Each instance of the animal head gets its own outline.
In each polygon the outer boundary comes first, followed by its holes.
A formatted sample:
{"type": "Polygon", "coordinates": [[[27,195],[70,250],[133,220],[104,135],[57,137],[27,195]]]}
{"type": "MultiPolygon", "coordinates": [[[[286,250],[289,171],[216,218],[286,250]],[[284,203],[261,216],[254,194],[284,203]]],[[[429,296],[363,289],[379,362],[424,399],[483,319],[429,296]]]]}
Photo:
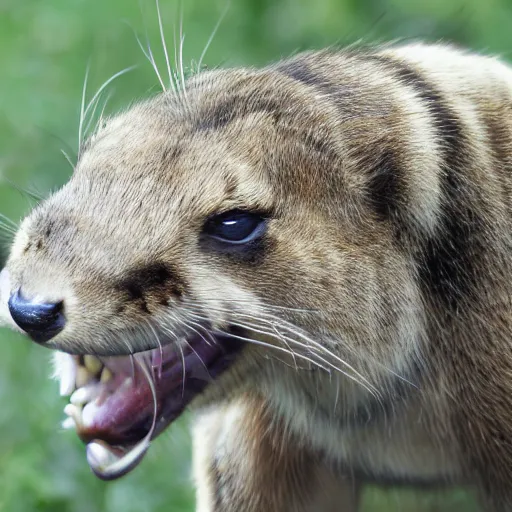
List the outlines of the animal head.
{"type": "MultiPolygon", "coordinates": [[[[111,406],[94,405],[92,412],[70,412],[83,439],[130,445],[172,421],[194,397],[201,395],[203,402],[217,400],[246,387],[272,394],[285,379],[328,381],[333,373],[346,376],[345,390],[355,381],[362,394],[372,393],[378,380],[406,368],[420,329],[416,288],[407,255],[395,249],[396,222],[404,222],[412,233],[431,230],[431,196],[412,193],[405,206],[393,202],[399,187],[406,196],[410,182],[394,183],[390,166],[405,165],[406,145],[400,149],[396,129],[413,121],[401,119],[391,99],[371,99],[386,83],[374,73],[364,74],[373,64],[342,54],[309,54],[260,70],[243,69],[207,72],[190,79],[181,93],[165,92],[100,123],[94,134],[82,145],[77,166],[69,182],[34,209],[21,225],[2,276],[1,298],[5,316],[38,342],[74,356],[59,356],[59,371],[68,392],[80,387],[76,376],[84,367],[90,372],[79,384],[102,381],[101,367],[118,377],[104,390],[111,406]],[[116,400],[128,405],[117,416],[111,412],[116,400]],[[344,74],[329,79],[331,68],[346,68],[344,74]],[[117,391],[130,373],[129,391],[117,391]],[[102,365],[94,365],[85,355],[99,356],[102,365]],[[142,354],[131,367],[127,362],[131,354],[142,354]],[[327,94],[335,86],[344,94],[327,94]],[[133,384],[141,374],[143,384],[133,384]],[[133,418],[134,407],[142,411],[133,418]]],[[[93,466],[104,456],[93,453],[93,466]]]]}

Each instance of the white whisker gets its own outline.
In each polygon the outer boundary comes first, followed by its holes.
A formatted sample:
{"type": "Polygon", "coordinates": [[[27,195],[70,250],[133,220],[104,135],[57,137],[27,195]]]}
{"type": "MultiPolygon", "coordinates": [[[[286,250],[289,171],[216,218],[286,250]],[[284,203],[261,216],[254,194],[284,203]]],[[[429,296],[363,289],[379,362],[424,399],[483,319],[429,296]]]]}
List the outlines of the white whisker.
{"type": "Polygon", "coordinates": [[[212,337],[211,333],[204,327],[200,324],[192,321],[188,318],[187,317],[188,322],[189,322],[196,327],[200,329],[206,333],[210,339],[209,341],[205,339],[203,335],[197,331],[194,327],[188,326],[192,330],[203,339],[207,345],[211,345],[215,343],[215,341],[212,337]]]}
{"type": "MultiPolygon", "coordinates": [[[[32,189],[25,188],[21,187],[11,180],[7,178],[3,178],[3,180],[20,193],[28,197],[28,198],[36,201],[36,204],[40,202],[44,197],[42,194],[32,189]]],[[[64,142],[59,138],[57,139],[64,142]]],[[[16,227],[17,229],[17,224],[16,227]]]]}
{"type": "Polygon", "coordinates": [[[295,356],[295,352],[291,349],[290,344],[286,341],[284,337],[280,337],[278,332],[274,325],[272,325],[273,330],[276,335],[283,341],[292,354],[292,356],[294,359],[295,368],[298,370],[297,361],[296,363],[295,356]]]}
{"type": "Polygon", "coordinates": [[[174,24],[173,31],[173,35],[174,57],[174,67],[176,78],[176,83],[178,92],[181,93],[179,70],[178,59],[178,49],[176,31],[176,27],[174,24]]]}
{"type": "Polygon", "coordinates": [[[180,36],[179,59],[179,66],[181,77],[181,83],[183,95],[188,106],[188,101],[185,81],[185,77],[183,61],[183,49],[185,36],[183,33],[183,3],[181,3],[180,16],[180,36]]]}
{"type": "Polygon", "coordinates": [[[137,361],[141,369],[145,376],[147,381],[150,388],[151,393],[153,402],[153,415],[151,427],[142,442],[149,444],[154,432],[156,424],[157,419],[158,407],[157,394],[153,374],[152,367],[151,363],[148,364],[147,360],[141,358],[137,360],[137,361]]]}
{"type": "Polygon", "coordinates": [[[204,58],[218,30],[228,11],[230,6],[230,2],[228,2],[225,8],[211,34],[202,53],[198,62],[197,71],[200,72],[203,61],[204,58]]]}
{"type": "MultiPolygon", "coordinates": [[[[109,91],[102,105],[100,113],[94,127],[93,131],[97,131],[103,122],[105,110],[108,104],[108,103],[112,96],[112,92],[109,91]]],[[[85,129],[85,133],[89,133],[90,127],[94,120],[94,116],[98,106],[101,103],[100,98],[99,97],[92,112],[89,117],[88,123],[85,129]]]]}
{"type": "Polygon", "coordinates": [[[109,93],[106,98],[103,105],[98,121],[98,124],[100,124],[103,122],[104,118],[104,113],[111,95],[109,93]]]}
{"type": "Polygon", "coordinates": [[[139,46],[141,50],[145,56],[151,64],[156,74],[161,87],[163,92],[165,92],[166,88],[159,71],[157,66],[148,41],[147,44],[147,52],[136,34],[136,39],[139,46]]]}
{"type": "MultiPolygon", "coordinates": [[[[309,313],[324,314],[324,310],[319,309],[301,308],[284,306],[280,305],[270,304],[261,304],[255,303],[254,299],[229,299],[223,298],[222,301],[226,303],[243,304],[247,304],[254,308],[266,310],[270,310],[270,308],[278,310],[294,312],[305,313],[309,313]]],[[[214,299],[202,298],[201,301],[206,302],[210,301],[218,303],[218,299],[214,299]]],[[[194,304],[196,303],[191,301],[190,303],[194,304]]],[[[187,302],[186,298],[184,302],[187,302]]]]}
{"type": "Polygon", "coordinates": [[[186,367],[185,359],[183,349],[180,343],[179,344],[180,339],[177,334],[168,327],[164,325],[160,324],[160,328],[166,332],[172,335],[172,336],[176,341],[175,345],[179,351],[182,363],[182,398],[184,395],[185,389],[186,367]]]}
{"type": "Polygon", "coordinates": [[[87,84],[89,75],[90,67],[90,63],[88,63],[86,69],[82,91],[80,111],[79,127],[78,134],[78,150],[79,152],[82,144],[83,126],[85,114],[85,101],[87,89],[87,84]]]}
{"type": "MultiPolygon", "coordinates": [[[[209,372],[209,370],[207,366],[201,357],[191,344],[190,344],[186,338],[185,337],[185,342],[190,349],[192,350],[199,360],[205,369],[208,374],[209,372]]],[[[190,327],[185,321],[181,320],[180,322],[187,328],[191,328],[190,327]]]]}
{"type": "MultiPolygon", "coordinates": [[[[312,352],[308,346],[295,340],[288,338],[291,342],[293,344],[297,345],[302,348],[306,348],[311,355],[316,357],[333,369],[341,373],[347,377],[353,380],[365,388],[370,394],[375,394],[376,390],[374,392],[365,384],[320,356],[316,352],[312,352]]],[[[267,344],[269,346],[274,347],[279,350],[293,356],[294,355],[301,358],[305,358],[313,364],[328,371],[330,375],[330,371],[325,366],[299,352],[284,348],[277,345],[267,344]]],[[[272,332],[254,328],[253,325],[230,321],[230,325],[243,328],[245,330],[257,332],[261,334],[272,335],[272,332]]],[[[226,335],[240,339],[247,339],[243,336],[237,335],[230,332],[226,335]]],[[[201,320],[207,320],[201,316],[195,315],[193,316],[201,320]]],[[[265,343],[260,340],[257,342],[265,343]]],[[[367,380],[362,377],[365,382],[367,380]]],[[[368,386],[372,386],[369,382],[368,386]]]]}
{"type": "Polygon", "coordinates": [[[73,170],[75,166],[71,159],[69,155],[64,149],[60,149],[60,151],[63,155],[67,161],[70,165],[73,170]]]}
{"type": "Polygon", "coordinates": [[[102,84],[93,97],[89,102],[84,112],[84,116],[87,116],[90,109],[92,105],[105,88],[117,78],[131,71],[138,66],[130,66],[119,71],[113,75],[102,84]]]}
{"type": "MultiPolygon", "coordinates": [[[[247,314],[235,311],[230,313],[235,316],[240,316],[263,322],[271,326],[271,330],[277,329],[275,322],[279,323],[279,327],[287,329],[291,333],[303,339],[307,343],[302,343],[294,339],[283,335],[281,331],[279,336],[300,347],[311,351],[313,346],[317,350],[331,357],[340,363],[352,372],[360,379],[377,392],[376,388],[361,374],[351,365],[325,347],[325,346],[307,336],[302,332],[291,326],[284,320],[267,314],[261,315],[255,318],[247,314]]],[[[328,362],[318,355],[316,356],[320,358],[325,362],[328,362]]],[[[341,370],[333,364],[334,368],[341,370]]],[[[234,324],[231,320],[230,324],[234,324]]]]}
{"type": "Polygon", "coordinates": [[[148,326],[154,335],[155,339],[156,339],[160,355],[158,369],[158,376],[160,379],[162,372],[163,350],[163,348],[159,336],[149,320],[147,320],[147,322],[148,326]]]}
{"type": "Polygon", "coordinates": [[[157,76],[159,82],[164,93],[167,90],[157,65],[153,54],[151,48],[147,27],[147,25],[141,0],[139,0],[139,4],[144,27],[145,32],[145,36],[147,51],[144,48],[136,33],[135,35],[138,43],[142,51],[151,64],[157,76]]]}
{"type": "Polygon", "coordinates": [[[83,131],[83,135],[86,136],[89,132],[90,127],[94,119],[95,114],[99,103],[101,99],[101,95],[98,95],[98,97],[94,103],[93,109],[92,110],[88,117],[87,123],[83,131]]]}
{"type": "Polygon", "coordinates": [[[16,234],[16,230],[15,230],[9,226],[0,222],[0,229],[5,233],[10,235],[14,235],[16,234]]]}
{"type": "Polygon", "coordinates": [[[16,232],[18,228],[17,224],[8,217],[5,215],[0,213],[0,219],[3,220],[4,224],[6,228],[9,227],[15,231],[13,232],[16,232]]]}
{"type": "Polygon", "coordinates": [[[163,26],[160,8],[159,1],[160,0],[156,0],[156,5],[158,21],[160,34],[164,53],[169,77],[169,87],[174,88],[173,76],[168,53],[166,42],[164,34],[163,26]]]}
{"type": "MultiPolygon", "coordinates": [[[[308,351],[308,353],[333,369],[341,373],[350,379],[364,387],[370,393],[378,399],[380,394],[377,388],[367,379],[351,365],[327,349],[322,345],[297,331],[293,330],[292,333],[301,336],[308,343],[303,343],[284,335],[280,331],[278,337],[281,341],[285,341],[308,351]],[[351,373],[343,370],[320,355],[318,351],[322,352],[333,358],[347,368],[351,373]]],[[[256,329],[251,325],[230,320],[229,324],[264,334],[274,336],[272,331],[264,331],[256,329]]],[[[276,326],[267,321],[267,326],[269,323],[273,331],[276,326]]],[[[260,317],[255,319],[259,321],[263,321],[260,317]]],[[[200,316],[194,315],[197,318],[202,319],[200,316]]],[[[296,351],[291,352],[298,354],[296,351]]],[[[243,315],[247,317],[249,315],[243,315]]]]}
{"type": "Polygon", "coordinates": [[[0,236],[4,242],[13,239],[16,233],[12,230],[10,229],[6,226],[0,223],[0,236]]]}
{"type": "MultiPolygon", "coordinates": [[[[235,315],[251,319],[269,324],[274,327],[277,325],[285,327],[289,331],[293,333],[297,327],[292,328],[287,320],[280,317],[275,316],[271,314],[270,309],[287,312],[286,311],[312,313],[321,313],[321,311],[298,308],[290,308],[283,306],[254,304],[254,301],[246,300],[248,301],[233,299],[234,300],[223,299],[224,302],[242,303],[245,302],[253,309],[263,310],[263,313],[258,312],[258,316],[253,316],[237,310],[231,311],[209,307],[207,308],[211,311],[215,311],[221,313],[235,315]]],[[[372,363],[406,383],[416,388],[419,386],[397,373],[367,353],[366,358],[371,360],[372,363]]],[[[339,360],[338,356],[330,351],[328,348],[309,338],[303,333],[299,335],[317,346],[317,348],[327,355],[339,360]]],[[[345,343],[344,348],[357,355],[357,352],[349,345],[345,343]]],[[[194,303],[189,303],[193,309],[198,306],[194,303]]],[[[202,314],[202,309],[197,311],[202,314]]],[[[209,299],[203,299],[206,301],[209,299]]]]}
{"type": "MultiPolygon", "coordinates": [[[[282,347],[251,338],[246,337],[230,333],[224,333],[233,338],[269,348],[291,355],[288,350],[282,347]]],[[[307,361],[315,367],[317,367],[325,371],[330,375],[330,370],[317,362],[306,356],[300,353],[296,353],[296,357],[307,361]]]]}

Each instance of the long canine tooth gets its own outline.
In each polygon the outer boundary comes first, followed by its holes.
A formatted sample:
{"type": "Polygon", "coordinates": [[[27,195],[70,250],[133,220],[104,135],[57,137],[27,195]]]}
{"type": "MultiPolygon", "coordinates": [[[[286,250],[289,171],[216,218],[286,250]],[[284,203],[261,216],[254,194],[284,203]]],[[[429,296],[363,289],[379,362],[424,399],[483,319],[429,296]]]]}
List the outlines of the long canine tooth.
{"type": "Polygon", "coordinates": [[[56,352],[54,358],[54,377],[59,380],[59,392],[61,396],[67,396],[71,395],[75,388],[77,365],[76,360],[71,355],[59,352],[56,352]]]}
{"type": "Polygon", "coordinates": [[[94,375],[98,375],[103,367],[103,366],[102,362],[96,357],[91,355],[85,355],[84,358],[84,365],[87,369],[88,371],[94,375]]]}
{"type": "Polygon", "coordinates": [[[106,367],[104,367],[101,374],[100,378],[100,382],[102,383],[106,383],[110,381],[112,379],[113,375],[111,371],[106,367]]]}
{"type": "Polygon", "coordinates": [[[91,377],[91,375],[88,371],[84,366],[78,366],[77,370],[76,371],[76,388],[79,388],[86,385],[89,381],[91,377]]]}
{"type": "Polygon", "coordinates": [[[71,395],[70,400],[71,404],[78,405],[83,405],[93,400],[98,396],[100,391],[98,385],[87,385],[79,388],[71,395]]]}

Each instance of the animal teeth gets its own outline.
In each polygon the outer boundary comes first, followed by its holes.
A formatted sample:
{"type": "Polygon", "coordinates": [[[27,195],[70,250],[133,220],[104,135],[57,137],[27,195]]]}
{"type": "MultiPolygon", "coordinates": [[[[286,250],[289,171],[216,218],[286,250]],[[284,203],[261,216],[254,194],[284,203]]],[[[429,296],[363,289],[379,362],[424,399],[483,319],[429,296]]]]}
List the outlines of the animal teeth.
{"type": "Polygon", "coordinates": [[[73,404],[67,404],[64,409],[64,413],[68,416],[73,419],[76,425],[77,426],[82,424],[82,413],[81,408],[73,404]]]}
{"type": "Polygon", "coordinates": [[[112,379],[113,375],[111,371],[106,367],[104,367],[101,373],[100,380],[101,383],[103,384],[108,382],[112,379]]]}
{"type": "Polygon", "coordinates": [[[78,389],[71,395],[70,400],[71,404],[78,405],[83,405],[93,400],[99,395],[100,391],[99,386],[95,385],[87,385],[78,389]]]}
{"type": "Polygon", "coordinates": [[[71,417],[67,417],[66,419],[62,421],[61,425],[63,429],[67,430],[74,429],[76,426],[75,420],[71,417]]]}
{"type": "Polygon", "coordinates": [[[70,396],[75,389],[77,365],[76,359],[71,355],[59,352],[55,352],[54,361],[55,370],[54,375],[59,381],[59,392],[61,396],[70,396]]]}
{"type": "Polygon", "coordinates": [[[91,378],[91,375],[87,368],[83,366],[79,366],[76,371],[76,388],[80,388],[84,386],[88,383],[91,378]]]}
{"type": "Polygon", "coordinates": [[[85,355],[84,358],[84,365],[87,370],[92,374],[95,375],[99,374],[102,368],[103,368],[103,364],[97,357],[90,355],[85,355]]]}
{"type": "Polygon", "coordinates": [[[150,440],[146,437],[126,453],[125,453],[101,441],[93,441],[87,445],[87,460],[91,468],[96,475],[105,480],[109,480],[121,476],[131,470],[142,458],[146,452],[150,444],[150,440]]]}
{"type": "Polygon", "coordinates": [[[96,442],[92,442],[87,445],[87,459],[89,464],[93,467],[98,468],[102,468],[107,467],[116,461],[117,459],[110,451],[106,449],[103,445],[96,442]]]}
{"type": "Polygon", "coordinates": [[[88,402],[85,406],[82,412],[81,419],[82,424],[86,427],[91,426],[97,414],[99,407],[96,402],[88,402]]]}
{"type": "Polygon", "coordinates": [[[67,396],[71,395],[75,388],[76,376],[76,367],[71,371],[63,373],[60,383],[59,388],[60,396],[67,396]]]}

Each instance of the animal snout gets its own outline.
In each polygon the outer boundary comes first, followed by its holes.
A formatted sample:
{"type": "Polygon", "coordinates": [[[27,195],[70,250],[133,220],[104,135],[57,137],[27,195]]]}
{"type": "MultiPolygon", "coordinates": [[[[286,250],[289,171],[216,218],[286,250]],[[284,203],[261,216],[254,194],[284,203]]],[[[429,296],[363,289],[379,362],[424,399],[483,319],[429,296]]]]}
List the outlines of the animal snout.
{"type": "Polygon", "coordinates": [[[50,340],[60,332],[65,326],[64,306],[63,301],[55,302],[47,302],[29,299],[23,296],[22,291],[19,289],[11,293],[8,303],[8,308],[13,321],[35,341],[39,343],[44,343],[50,340]]]}

